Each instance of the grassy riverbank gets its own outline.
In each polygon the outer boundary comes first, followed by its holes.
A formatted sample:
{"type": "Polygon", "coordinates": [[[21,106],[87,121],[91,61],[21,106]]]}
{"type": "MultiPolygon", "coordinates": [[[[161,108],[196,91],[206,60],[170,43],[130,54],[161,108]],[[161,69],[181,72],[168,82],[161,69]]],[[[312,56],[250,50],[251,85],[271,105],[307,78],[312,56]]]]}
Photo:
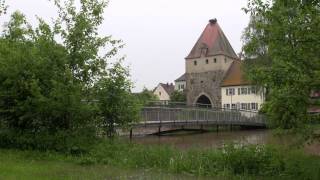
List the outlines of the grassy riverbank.
{"type": "MultiPolygon", "coordinates": [[[[36,178],[41,179],[104,179],[112,177],[118,177],[124,172],[128,174],[128,178],[132,175],[142,174],[146,171],[157,172],[161,169],[161,172],[179,174],[186,174],[194,176],[222,177],[231,178],[229,177],[239,178],[243,177],[255,179],[268,177],[269,178],[320,179],[320,157],[307,155],[298,150],[292,150],[267,146],[256,146],[236,147],[231,145],[219,150],[195,150],[181,151],[170,147],[150,146],[146,146],[115,140],[101,143],[95,147],[88,154],[77,156],[66,155],[50,152],[25,151],[11,150],[0,150],[0,179],[32,179],[36,178]]],[[[121,178],[127,179],[125,176],[121,178]]],[[[151,177],[159,176],[157,175],[151,177]]]]}

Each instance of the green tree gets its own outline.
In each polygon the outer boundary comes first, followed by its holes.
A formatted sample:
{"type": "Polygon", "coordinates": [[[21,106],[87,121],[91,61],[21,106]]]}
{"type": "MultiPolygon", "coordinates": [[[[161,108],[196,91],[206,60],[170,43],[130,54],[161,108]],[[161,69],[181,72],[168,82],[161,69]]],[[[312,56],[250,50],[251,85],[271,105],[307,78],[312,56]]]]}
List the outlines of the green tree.
{"type": "MultiPolygon", "coordinates": [[[[86,110],[86,105],[81,103],[81,87],[77,84],[72,83],[73,77],[70,69],[66,66],[67,62],[67,52],[65,48],[54,40],[54,31],[43,21],[39,19],[39,26],[34,29],[27,23],[23,13],[15,12],[12,16],[0,40],[1,45],[0,52],[1,71],[0,76],[0,101],[2,132],[8,132],[4,139],[0,139],[4,146],[9,146],[41,148],[58,148],[65,151],[68,145],[66,141],[76,133],[81,134],[78,130],[88,125],[91,112],[86,110]],[[8,133],[12,135],[8,137],[8,133]]],[[[87,132],[91,132],[88,127],[87,132]]],[[[69,143],[70,147],[74,144],[69,143]]]]}
{"type": "Polygon", "coordinates": [[[116,126],[121,127],[127,127],[131,123],[139,120],[139,114],[141,109],[138,102],[137,98],[131,93],[132,83],[128,78],[129,74],[128,69],[123,67],[119,61],[110,68],[105,77],[100,80],[96,87],[98,91],[99,108],[102,115],[102,124],[105,131],[108,137],[114,136],[116,126]]]}
{"type": "Polygon", "coordinates": [[[121,45],[110,37],[99,37],[98,32],[98,27],[103,21],[102,15],[107,1],[92,1],[82,0],[80,9],[78,11],[73,0],[62,2],[54,1],[59,9],[59,17],[52,27],[39,17],[38,27],[34,28],[28,24],[24,15],[19,12],[15,12],[5,27],[3,32],[0,36],[0,146],[12,147],[45,149],[68,150],[86,148],[96,137],[96,132],[100,126],[113,121],[110,133],[114,132],[114,123],[125,126],[136,119],[139,106],[135,106],[135,99],[131,97],[130,89],[132,85],[128,78],[127,69],[122,67],[120,61],[111,68],[107,69],[107,60],[116,54],[121,45]],[[101,53],[104,48],[110,49],[105,55],[101,53]],[[102,103],[91,103],[98,99],[102,103]],[[113,100],[110,102],[105,102],[108,98],[113,100]],[[100,121],[102,114],[105,121],[100,121]]]}
{"type": "Polygon", "coordinates": [[[155,93],[154,95],[152,91],[147,89],[147,88],[144,87],[142,91],[143,92],[137,93],[135,95],[139,101],[140,104],[144,106],[145,105],[146,105],[152,101],[156,101],[159,100],[158,96],[155,95],[155,93]]]}
{"type": "Polygon", "coordinates": [[[5,3],[5,0],[0,0],[0,17],[1,15],[6,13],[7,7],[5,3]]]}
{"type": "Polygon", "coordinates": [[[181,91],[176,91],[176,90],[171,94],[170,99],[172,102],[186,102],[186,97],[185,93],[181,91]]]}
{"type": "Polygon", "coordinates": [[[105,73],[106,68],[107,58],[111,58],[117,54],[119,48],[123,47],[120,40],[115,40],[110,36],[103,37],[99,36],[98,29],[104,20],[103,16],[104,10],[107,5],[107,1],[103,0],[81,0],[81,5],[78,11],[73,0],[63,1],[63,3],[59,0],[55,0],[55,4],[59,10],[59,17],[56,21],[55,28],[62,37],[64,46],[65,46],[68,52],[68,62],[74,77],[86,86],[83,87],[90,88],[101,76],[101,74],[105,73]],[[101,53],[106,51],[108,53],[101,53]]]}
{"type": "Polygon", "coordinates": [[[318,50],[320,47],[320,31],[318,31],[320,23],[320,14],[319,1],[283,0],[264,1],[262,0],[249,0],[248,7],[244,10],[251,15],[251,21],[245,31],[243,38],[245,44],[243,48],[245,57],[245,70],[248,79],[257,84],[268,89],[268,100],[265,104],[264,109],[275,127],[286,129],[297,129],[301,127],[308,121],[307,110],[309,103],[309,95],[311,90],[319,80],[318,72],[320,68],[319,63],[320,52],[318,50]]]}

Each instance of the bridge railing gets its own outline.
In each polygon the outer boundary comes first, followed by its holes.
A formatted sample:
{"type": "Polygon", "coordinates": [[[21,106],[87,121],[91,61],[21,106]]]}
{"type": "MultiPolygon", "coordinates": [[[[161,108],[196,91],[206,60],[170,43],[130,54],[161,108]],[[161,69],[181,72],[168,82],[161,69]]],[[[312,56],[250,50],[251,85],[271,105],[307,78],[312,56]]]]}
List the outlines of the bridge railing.
{"type": "Polygon", "coordinates": [[[201,108],[181,108],[159,107],[144,107],[141,113],[142,119],[141,123],[146,125],[151,124],[200,124],[198,123],[205,124],[232,124],[237,125],[260,126],[266,126],[266,117],[256,112],[244,111],[228,110],[224,110],[218,109],[220,110],[201,108]]]}

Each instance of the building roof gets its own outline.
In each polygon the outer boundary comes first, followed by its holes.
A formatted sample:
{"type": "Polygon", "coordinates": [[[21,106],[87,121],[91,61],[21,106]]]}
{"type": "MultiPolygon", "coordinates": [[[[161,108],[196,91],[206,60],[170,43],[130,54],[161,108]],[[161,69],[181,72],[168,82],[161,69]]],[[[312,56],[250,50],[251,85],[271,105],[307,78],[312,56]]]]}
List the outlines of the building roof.
{"type": "Polygon", "coordinates": [[[320,107],[318,106],[312,106],[308,108],[308,112],[311,113],[315,113],[320,114],[320,107]]]}
{"type": "Polygon", "coordinates": [[[199,58],[204,51],[203,50],[207,49],[205,53],[205,56],[224,55],[235,59],[239,59],[238,58],[235,52],[229,42],[227,38],[218,24],[216,19],[211,19],[198,40],[187,57],[185,58],[188,59],[199,58]]]}
{"type": "Polygon", "coordinates": [[[171,84],[167,83],[168,84],[160,83],[158,84],[163,87],[163,88],[167,93],[169,96],[174,92],[174,86],[171,82],[171,84]]]}
{"type": "Polygon", "coordinates": [[[320,90],[312,90],[310,94],[310,97],[313,98],[320,98],[320,90]]]}
{"type": "Polygon", "coordinates": [[[241,61],[237,60],[234,60],[232,64],[226,74],[223,81],[222,82],[221,86],[223,87],[228,86],[233,86],[246,85],[250,84],[246,79],[245,81],[243,70],[242,72],[241,63],[242,65],[241,61]]]}
{"type": "Polygon", "coordinates": [[[186,81],[186,74],[184,72],[184,74],[179,77],[179,78],[175,80],[175,82],[184,81],[186,81]]]}

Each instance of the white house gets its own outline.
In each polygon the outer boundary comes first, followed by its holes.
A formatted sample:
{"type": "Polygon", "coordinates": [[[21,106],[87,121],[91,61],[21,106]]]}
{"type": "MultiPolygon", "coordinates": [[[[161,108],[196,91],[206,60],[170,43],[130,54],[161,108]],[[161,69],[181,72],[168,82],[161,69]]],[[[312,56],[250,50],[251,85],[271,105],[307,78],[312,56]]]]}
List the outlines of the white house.
{"type": "Polygon", "coordinates": [[[183,75],[179,77],[179,78],[175,80],[175,88],[173,88],[177,91],[184,91],[186,87],[186,78],[184,73],[183,75]]]}
{"type": "Polygon", "coordinates": [[[261,107],[261,106],[265,101],[265,89],[259,89],[256,87],[251,85],[248,81],[244,80],[243,75],[241,68],[241,60],[233,61],[233,62],[230,68],[226,74],[223,81],[221,85],[221,95],[222,99],[221,104],[223,108],[228,109],[248,110],[253,111],[258,111],[261,107]]]}
{"type": "Polygon", "coordinates": [[[159,100],[164,101],[168,101],[170,100],[170,96],[174,90],[174,86],[171,82],[171,84],[167,83],[168,84],[159,83],[157,87],[156,87],[153,92],[157,97],[158,95],[159,100]]]}

